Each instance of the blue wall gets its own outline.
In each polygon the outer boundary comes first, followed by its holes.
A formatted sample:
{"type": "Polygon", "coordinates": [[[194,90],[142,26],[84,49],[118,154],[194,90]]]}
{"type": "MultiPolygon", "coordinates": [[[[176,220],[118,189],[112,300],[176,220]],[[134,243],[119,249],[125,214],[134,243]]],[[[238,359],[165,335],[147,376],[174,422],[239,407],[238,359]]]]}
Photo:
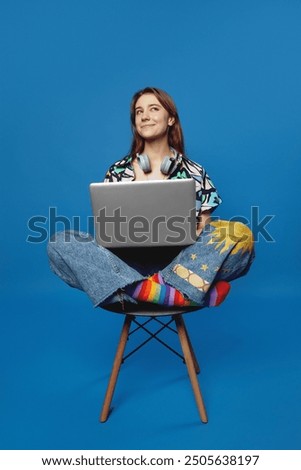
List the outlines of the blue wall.
{"type": "MultiPolygon", "coordinates": [[[[300,325],[297,309],[300,303],[300,252],[295,239],[300,229],[300,218],[294,214],[299,192],[301,133],[301,62],[301,2],[296,0],[228,1],[154,1],[146,4],[134,0],[90,1],[12,1],[0,4],[1,90],[0,118],[1,122],[1,285],[3,289],[2,342],[6,389],[1,389],[5,432],[2,438],[2,448],[296,448],[301,445],[296,391],[300,385],[300,372],[296,371],[300,349],[297,332],[300,325]],[[125,372],[118,391],[116,411],[105,426],[98,425],[97,417],[122,319],[92,309],[84,294],[69,289],[50,273],[45,250],[47,243],[27,244],[28,220],[35,215],[47,216],[49,206],[55,206],[61,215],[81,215],[84,229],[86,218],[90,213],[88,186],[90,182],[102,179],[108,166],[127,153],[130,144],[129,103],[134,91],[146,86],[156,86],[167,90],[176,101],[182,122],[188,155],[205,166],[225,201],[217,214],[224,218],[243,216],[250,219],[251,206],[259,206],[260,217],[275,216],[266,227],[274,241],[269,243],[261,236],[256,244],[257,259],[248,277],[234,283],[231,296],[217,314],[206,311],[187,319],[206,367],[201,378],[211,420],[207,426],[199,428],[192,396],[182,366],[166,357],[166,371],[151,370],[156,392],[141,370],[139,356],[125,372]],[[183,399],[183,413],[176,417],[169,393],[173,398],[177,392],[183,399]],[[131,417],[131,441],[119,430],[131,417]],[[135,400],[128,399],[135,390],[138,369],[141,375],[135,400]],[[168,401],[161,416],[154,417],[163,399],[168,401]],[[279,402],[280,398],[290,416],[289,423],[279,402]],[[175,381],[169,391],[169,373],[175,381]]],[[[161,358],[161,346],[152,345],[148,352],[161,358]]]]}

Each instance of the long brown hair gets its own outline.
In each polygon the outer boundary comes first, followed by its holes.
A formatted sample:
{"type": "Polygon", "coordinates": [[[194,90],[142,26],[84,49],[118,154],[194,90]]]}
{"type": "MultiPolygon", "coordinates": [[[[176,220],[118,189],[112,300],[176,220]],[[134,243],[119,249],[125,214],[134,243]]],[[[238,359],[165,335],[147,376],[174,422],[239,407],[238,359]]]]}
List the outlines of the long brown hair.
{"type": "Polygon", "coordinates": [[[184,139],[181,125],[176,106],[172,98],[164,91],[160,89],[152,87],[147,87],[135,93],[132,99],[130,109],[130,114],[133,137],[130,152],[132,156],[142,152],[144,147],[144,139],[137,133],[135,122],[135,107],[138,100],[143,94],[154,94],[160,103],[169,114],[175,121],[173,125],[169,127],[168,136],[168,144],[181,154],[184,154],[184,139]]]}

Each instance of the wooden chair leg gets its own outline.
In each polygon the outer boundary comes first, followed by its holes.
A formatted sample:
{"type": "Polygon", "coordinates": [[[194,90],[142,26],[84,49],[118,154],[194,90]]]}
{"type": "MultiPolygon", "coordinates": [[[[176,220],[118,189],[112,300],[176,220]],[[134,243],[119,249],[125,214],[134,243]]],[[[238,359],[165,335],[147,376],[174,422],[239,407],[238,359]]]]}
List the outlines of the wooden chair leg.
{"type": "Polygon", "coordinates": [[[202,396],[196,373],[194,364],[189,343],[185,329],[185,326],[181,314],[176,314],[174,318],[178,332],[179,338],[183,352],[191,383],[196,401],[198,410],[203,423],[207,423],[208,420],[202,396]]]}
{"type": "Polygon", "coordinates": [[[195,369],[196,374],[199,374],[200,372],[200,367],[196,356],[190,339],[186,326],[186,325],[183,318],[182,317],[183,324],[187,338],[191,353],[191,354],[193,361],[195,369]]]}
{"type": "Polygon", "coordinates": [[[131,315],[126,315],[121,334],[115,357],[107,389],[102,409],[100,416],[100,421],[104,423],[107,419],[110,411],[110,407],[114,392],[120,368],[121,364],[122,364],[123,356],[127,341],[132,320],[131,315]]]}

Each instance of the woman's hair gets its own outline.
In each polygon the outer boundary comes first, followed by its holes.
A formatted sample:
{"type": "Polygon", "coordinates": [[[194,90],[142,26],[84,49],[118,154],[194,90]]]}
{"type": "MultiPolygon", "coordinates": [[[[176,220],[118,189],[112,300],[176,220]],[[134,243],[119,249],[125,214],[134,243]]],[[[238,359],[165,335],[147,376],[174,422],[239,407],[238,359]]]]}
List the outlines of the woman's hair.
{"type": "Polygon", "coordinates": [[[175,121],[173,125],[169,127],[168,134],[168,144],[181,154],[184,154],[184,139],[181,124],[175,104],[172,98],[164,91],[160,89],[152,87],[147,87],[135,93],[132,99],[130,109],[130,114],[133,137],[130,152],[132,156],[142,152],[144,147],[144,139],[137,133],[135,122],[135,107],[138,100],[143,94],[154,94],[160,103],[169,114],[169,116],[174,118],[175,121]]]}

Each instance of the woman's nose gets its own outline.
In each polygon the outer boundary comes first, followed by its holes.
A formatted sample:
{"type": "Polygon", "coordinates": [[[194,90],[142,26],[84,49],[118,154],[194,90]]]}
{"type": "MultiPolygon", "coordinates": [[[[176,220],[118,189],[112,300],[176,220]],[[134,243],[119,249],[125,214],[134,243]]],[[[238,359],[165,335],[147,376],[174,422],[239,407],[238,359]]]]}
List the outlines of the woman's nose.
{"type": "Polygon", "coordinates": [[[149,115],[148,111],[144,111],[141,117],[142,121],[147,120],[149,119],[149,115]]]}

